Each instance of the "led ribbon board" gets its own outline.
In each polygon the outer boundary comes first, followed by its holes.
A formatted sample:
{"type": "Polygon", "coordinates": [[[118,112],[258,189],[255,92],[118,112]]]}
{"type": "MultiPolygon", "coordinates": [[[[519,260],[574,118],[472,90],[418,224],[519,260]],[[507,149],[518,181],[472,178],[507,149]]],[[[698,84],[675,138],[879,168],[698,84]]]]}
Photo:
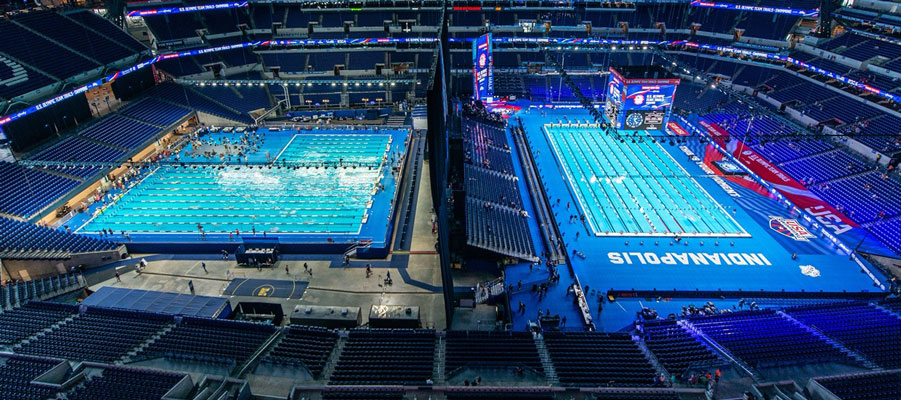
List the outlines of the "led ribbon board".
{"type": "Polygon", "coordinates": [[[302,46],[380,44],[413,43],[419,43],[423,44],[436,43],[438,39],[430,38],[361,38],[357,39],[323,39],[255,41],[202,49],[198,49],[160,55],[132,66],[123,70],[107,76],[78,88],[12,114],[7,115],[0,118],[0,126],[23,117],[104,84],[115,80],[122,76],[147,67],[160,61],[175,58],[191,56],[248,47],[277,46],[302,46]]]}
{"type": "Polygon", "coordinates": [[[725,3],[707,2],[703,1],[695,0],[690,3],[690,6],[715,8],[731,10],[781,14],[792,15],[803,17],[813,18],[817,17],[819,13],[819,9],[808,10],[784,8],[772,7],[765,7],[725,3]]]}
{"type": "Polygon", "coordinates": [[[129,12],[126,16],[133,17],[139,17],[157,15],[174,14],[179,13],[203,11],[227,9],[248,7],[249,3],[245,1],[243,2],[235,2],[211,4],[193,6],[152,9],[134,10],[129,12]]]}

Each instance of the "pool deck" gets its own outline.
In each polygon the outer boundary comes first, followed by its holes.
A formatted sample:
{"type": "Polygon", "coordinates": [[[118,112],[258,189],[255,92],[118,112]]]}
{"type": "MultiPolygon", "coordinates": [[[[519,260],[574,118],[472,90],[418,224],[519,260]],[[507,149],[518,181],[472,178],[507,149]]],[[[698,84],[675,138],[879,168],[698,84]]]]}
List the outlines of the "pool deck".
{"type": "MultiPolygon", "coordinates": [[[[554,212],[568,253],[571,271],[588,291],[589,306],[593,314],[614,307],[616,317],[606,318],[603,313],[594,319],[607,330],[618,329],[633,316],[638,307],[626,308],[608,303],[604,297],[608,290],[627,291],[647,290],[706,291],[744,291],[749,298],[762,291],[779,292],[874,293],[881,292],[869,276],[861,272],[861,265],[825,238],[793,238],[770,228],[771,218],[800,219],[796,214],[765,193],[710,174],[689,158],[680,146],[662,145],[664,149],[725,210],[736,210],[732,216],[751,237],[724,237],[684,238],[643,236],[627,237],[594,237],[584,224],[567,222],[566,203],[578,204],[571,192],[566,175],[562,172],[542,126],[563,120],[565,115],[571,120],[588,120],[588,114],[578,109],[555,110],[545,109],[546,117],[539,110],[527,108],[517,114],[522,120],[541,179],[551,203],[554,212]]],[[[573,315],[572,297],[567,296],[568,275],[561,266],[562,284],[554,285],[546,298],[539,303],[536,295],[526,288],[526,282],[542,281],[547,274],[544,268],[530,269],[527,263],[506,268],[508,284],[523,280],[523,290],[512,294],[511,303],[515,311],[519,300],[525,301],[527,312],[522,316],[514,312],[516,329],[524,328],[529,319],[534,320],[535,310],[549,308],[552,314],[573,315]]],[[[674,304],[700,304],[701,296],[688,296],[692,298],[674,304]]],[[[568,317],[568,328],[577,329],[579,319],[568,317]]],[[[691,148],[695,152],[702,151],[696,142],[691,148]]],[[[534,232],[536,243],[541,238],[534,232]]]]}

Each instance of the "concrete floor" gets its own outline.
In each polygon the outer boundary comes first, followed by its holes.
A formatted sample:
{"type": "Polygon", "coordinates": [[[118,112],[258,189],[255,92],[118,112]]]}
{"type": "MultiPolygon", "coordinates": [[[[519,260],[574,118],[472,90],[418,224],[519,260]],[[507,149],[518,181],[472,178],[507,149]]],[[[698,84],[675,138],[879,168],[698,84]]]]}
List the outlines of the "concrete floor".
{"type": "MultiPolygon", "coordinates": [[[[353,306],[362,308],[363,324],[368,323],[368,315],[371,305],[412,305],[420,307],[422,326],[442,330],[446,328],[439,260],[435,248],[437,236],[431,233],[432,204],[431,200],[428,163],[424,161],[419,186],[410,251],[394,252],[385,260],[354,260],[351,267],[345,267],[332,255],[279,261],[274,267],[259,271],[254,268],[238,267],[234,260],[186,259],[149,261],[148,266],[141,275],[126,267],[120,270],[121,283],[114,278],[105,280],[90,287],[93,291],[103,286],[109,286],[182,293],[190,293],[188,282],[192,281],[197,295],[220,296],[232,278],[249,278],[310,281],[310,285],[301,299],[297,300],[239,296],[229,296],[233,309],[240,301],[263,301],[281,303],[287,315],[297,305],[353,306]],[[371,261],[375,264],[372,277],[367,278],[363,265],[371,261]],[[384,285],[384,278],[390,272],[393,285],[384,285]],[[313,270],[312,276],[303,270],[304,262],[313,270]],[[202,269],[202,262],[206,262],[207,272],[202,269]]],[[[141,255],[134,255],[134,264],[141,260],[141,255]]]]}

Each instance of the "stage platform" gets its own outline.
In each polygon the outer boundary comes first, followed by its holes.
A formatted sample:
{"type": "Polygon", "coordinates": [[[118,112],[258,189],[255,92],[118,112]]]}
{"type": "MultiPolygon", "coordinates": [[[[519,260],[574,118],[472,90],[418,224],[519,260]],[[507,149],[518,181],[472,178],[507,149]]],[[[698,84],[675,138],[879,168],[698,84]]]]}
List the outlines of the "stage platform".
{"type": "MultiPolygon", "coordinates": [[[[723,158],[711,144],[643,141],[614,141],[589,126],[589,114],[580,108],[552,109],[525,106],[510,119],[521,118],[546,193],[565,243],[572,268],[582,286],[587,288],[591,307],[596,313],[600,297],[612,291],[621,296],[654,297],[655,290],[665,297],[703,298],[772,296],[823,297],[853,294],[864,296],[883,294],[884,278],[867,262],[848,256],[847,245],[830,240],[768,190],[747,176],[719,174],[709,162],[723,158]],[[572,143],[572,140],[602,142],[604,146],[572,143]],[[628,170],[619,171],[617,163],[628,163],[628,170]],[[558,146],[562,140],[570,141],[565,151],[558,146]],[[623,223],[624,216],[632,219],[630,223],[623,223]]],[[[522,271],[508,271],[508,276],[526,276],[522,271]]],[[[544,303],[562,301],[555,296],[544,303]]],[[[659,136],[665,132],[647,132],[659,136]]]]}
{"type": "Polygon", "coordinates": [[[191,142],[161,164],[148,169],[131,181],[125,191],[113,191],[104,203],[92,205],[90,212],[78,215],[67,223],[77,233],[99,236],[100,230],[112,230],[114,240],[124,241],[131,253],[234,252],[244,236],[278,237],[283,253],[341,253],[356,242],[372,243],[360,252],[361,256],[384,257],[387,253],[393,226],[398,182],[406,157],[410,129],[377,127],[355,128],[322,127],[298,129],[259,129],[254,137],[236,132],[211,132],[191,142]]]}

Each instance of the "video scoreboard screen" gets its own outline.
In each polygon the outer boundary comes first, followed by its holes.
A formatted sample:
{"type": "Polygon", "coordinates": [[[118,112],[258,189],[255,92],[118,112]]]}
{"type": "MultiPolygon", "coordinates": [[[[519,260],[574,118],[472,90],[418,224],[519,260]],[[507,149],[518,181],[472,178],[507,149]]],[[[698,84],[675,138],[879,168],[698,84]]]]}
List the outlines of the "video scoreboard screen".
{"type": "Polygon", "coordinates": [[[618,129],[633,130],[663,130],[668,120],[672,108],[675,91],[679,81],[678,79],[647,79],[643,78],[633,79],[625,77],[613,68],[611,68],[608,83],[608,91],[605,112],[608,118],[618,129]]]}
{"type": "Polygon", "coordinates": [[[474,90],[473,95],[476,100],[485,100],[493,97],[493,61],[492,57],[491,32],[479,37],[473,41],[473,76],[474,90]]]}

